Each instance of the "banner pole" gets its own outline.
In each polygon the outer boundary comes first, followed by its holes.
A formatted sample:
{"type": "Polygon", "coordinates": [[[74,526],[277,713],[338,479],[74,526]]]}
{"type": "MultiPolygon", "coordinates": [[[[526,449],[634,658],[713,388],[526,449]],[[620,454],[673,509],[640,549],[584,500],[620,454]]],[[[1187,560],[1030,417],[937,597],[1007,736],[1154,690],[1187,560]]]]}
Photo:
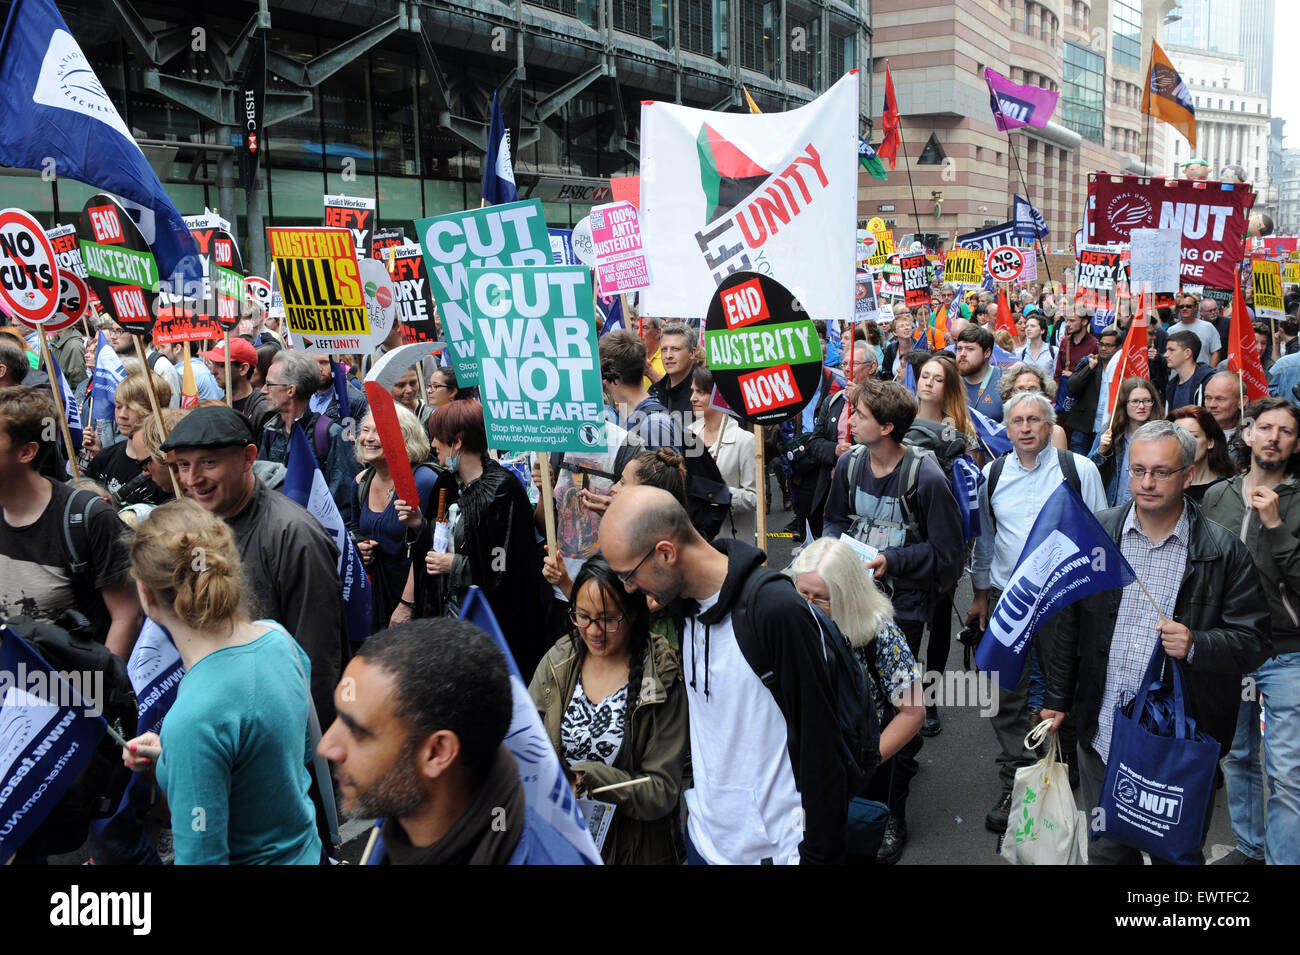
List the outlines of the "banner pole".
{"type": "Polygon", "coordinates": [[[225,394],[227,406],[233,408],[232,389],[232,361],[230,352],[231,342],[229,330],[224,330],[225,370],[225,394]]]}
{"type": "Polygon", "coordinates": [[[544,517],[548,555],[560,559],[556,544],[556,533],[553,494],[549,454],[545,452],[539,452],[538,457],[541,479],[544,517]]]}
{"type": "MultiPolygon", "coordinates": [[[[151,409],[159,421],[160,431],[165,441],[168,435],[168,431],[157,394],[154,387],[153,376],[146,357],[140,335],[131,334],[137,356],[144,373],[147,386],[146,390],[150,400],[151,409]]],[[[176,500],[183,497],[176,472],[168,467],[176,500]]]]}
{"type": "Polygon", "coordinates": [[[756,506],[756,546],[766,554],[768,550],[767,539],[767,532],[765,454],[765,433],[762,425],[756,425],[755,444],[756,506]]]}
{"type": "Polygon", "coordinates": [[[80,449],[74,447],[59,384],[59,379],[55,371],[45,332],[43,326],[37,326],[36,331],[40,346],[40,356],[48,374],[52,394],[59,420],[60,428],[68,454],[68,463],[74,478],[81,476],[76,461],[80,449]]]}
{"type": "MultiPolygon", "coordinates": [[[[1010,129],[1004,132],[1022,185],[1026,193],[1026,199],[1033,207],[1033,198],[1018,158],[1018,152],[1013,142],[1010,129]]],[[[1037,233],[1037,229],[1035,224],[1035,248],[1043,253],[1044,266],[1051,282],[1055,281],[1051,271],[1050,263],[1047,256],[1047,251],[1037,233]]],[[[1012,219],[1014,225],[1014,211],[1012,219]]]]}

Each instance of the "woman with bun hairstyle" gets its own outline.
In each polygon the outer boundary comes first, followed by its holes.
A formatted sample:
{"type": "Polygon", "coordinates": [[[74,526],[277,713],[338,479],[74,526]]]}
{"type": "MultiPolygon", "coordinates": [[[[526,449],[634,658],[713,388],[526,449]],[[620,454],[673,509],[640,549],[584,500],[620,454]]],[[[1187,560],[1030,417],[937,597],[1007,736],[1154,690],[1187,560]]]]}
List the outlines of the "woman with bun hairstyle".
{"type": "Polygon", "coordinates": [[[146,733],[130,741],[122,759],[135,772],[156,768],[157,782],[169,799],[176,864],[322,864],[322,849],[309,790],[309,658],[288,633],[273,620],[251,621],[242,595],[246,588],[234,537],[224,521],[185,498],[159,506],[139,527],[131,546],[131,566],[143,609],[172,636],[186,669],[174,703],[164,719],[160,734],[146,733]]]}

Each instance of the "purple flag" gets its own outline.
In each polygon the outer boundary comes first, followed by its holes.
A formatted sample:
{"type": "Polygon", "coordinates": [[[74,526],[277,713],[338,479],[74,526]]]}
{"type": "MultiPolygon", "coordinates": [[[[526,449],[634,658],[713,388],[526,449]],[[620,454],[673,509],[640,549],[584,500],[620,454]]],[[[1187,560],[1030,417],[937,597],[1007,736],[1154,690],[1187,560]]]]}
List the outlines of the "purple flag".
{"type": "Polygon", "coordinates": [[[1016,84],[992,69],[985,68],[985,78],[991,94],[990,105],[995,117],[997,128],[1001,131],[1012,130],[1027,125],[1045,129],[1055,109],[1059,98],[1059,93],[1036,87],[1016,84]]]}

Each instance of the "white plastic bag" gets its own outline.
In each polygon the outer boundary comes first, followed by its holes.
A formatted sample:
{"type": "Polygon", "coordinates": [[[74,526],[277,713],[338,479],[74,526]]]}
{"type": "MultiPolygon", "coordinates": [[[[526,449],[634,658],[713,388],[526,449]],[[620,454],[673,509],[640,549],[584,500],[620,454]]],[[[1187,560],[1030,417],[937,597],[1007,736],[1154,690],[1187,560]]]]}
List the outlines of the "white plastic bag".
{"type": "MultiPolygon", "coordinates": [[[[1058,736],[1052,733],[1048,755],[1031,766],[1018,770],[1015,777],[1008,826],[1002,842],[1001,855],[1008,863],[1024,865],[1087,865],[1088,822],[1086,814],[1077,808],[1070,788],[1068,766],[1061,761],[1058,736]]],[[[1031,731],[1025,739],[1026,748],[1034,749],[1042,740],[1051,721],[1043,721],[1031,731]]]]}

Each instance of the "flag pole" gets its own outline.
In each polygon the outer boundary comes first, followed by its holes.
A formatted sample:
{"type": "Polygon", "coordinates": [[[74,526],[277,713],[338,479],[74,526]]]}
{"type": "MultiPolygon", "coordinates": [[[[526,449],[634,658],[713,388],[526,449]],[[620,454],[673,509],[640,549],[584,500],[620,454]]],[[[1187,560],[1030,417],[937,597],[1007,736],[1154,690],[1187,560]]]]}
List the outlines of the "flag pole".
{"type": "Polygon", "coordinates": [[[227,406],[233,408],[232,389],[232,361],[230,353],[231,342],[230,331],[227,329],[223,330],[225,351],[225,378],[226,400],[227,406]]]}
{"type": "MultiPolygon", "coordinates": [[[[160,431],[165,441],[168,435],[168,431],[157,394],[154,387],[153,374],[148,363],[141,337],[135,334],[131,334],[137,356],[143,371],[150,401],[151,408],[159,423],[160,431]]],[[[183,496],[176,471],[169,467],[168,471],[170,475],[175,498],[180,500],[183,496]]]]}
{"type": "MultiPolygon", "coordinates": [[[[899,139],[899,147],[904,157],[905,166],[913,208],[916,230],[916,241],[920,241],[922,233],[919,211],[916,201],[912,178],[910,170],[910,162],[907,154],[905,141],[902,131],[901,114],[900,110],[896,127],[899,139]]],[[[887,72],[889,68],[889,59],[885,60],[887,72]]]]}
{"type": "MultiPolygon", "coordinates": [[[[1014,144],[1010,130],[1004,130],[1011,153],[1022,185],[1026,193],[1026,199],[1033,208],[1033,199],[1018,158],[1018,152],[1014,144]]],[[[1047,252],[1037,232],[1036,222],[1034,227],[1035,247],[1043,253],[1044,265],[1050,282],[1055,282],[1050,266],[1050,262],[1047,257],[1047,252]]]]}
{"type": "Polygon", "coordinates": [[[49,377],[52,394],[60,424],[60,428],[68,453],[68,463],[74,478],[81,476],[75,460],[80,449],[74,447],[60,388],[60,375],[56,373],[43,326],[37,326],[36,332],[40,347],[40,355],[49,377]]]}

